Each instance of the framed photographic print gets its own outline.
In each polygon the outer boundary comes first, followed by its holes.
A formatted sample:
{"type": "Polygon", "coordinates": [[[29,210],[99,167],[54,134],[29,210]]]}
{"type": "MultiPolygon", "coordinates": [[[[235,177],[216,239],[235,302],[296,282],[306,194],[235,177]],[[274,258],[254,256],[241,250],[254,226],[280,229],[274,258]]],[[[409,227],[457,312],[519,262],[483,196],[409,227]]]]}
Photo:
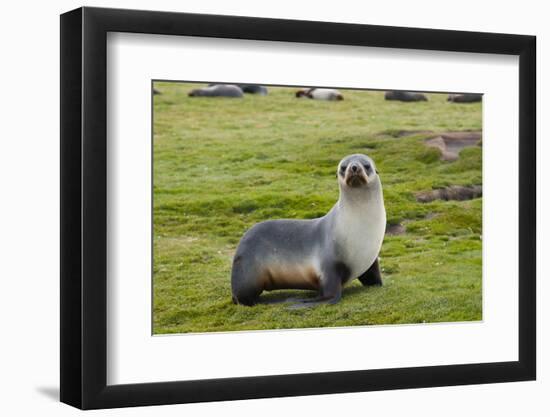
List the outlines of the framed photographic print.
{"type": "Polygon", "coordinates": [[[81,8],[61,15],[61,402],[86,409],[532,380],[536,376],[535,257],[535,38],[530,36],[240,17],[93,8],[81,8]]]}

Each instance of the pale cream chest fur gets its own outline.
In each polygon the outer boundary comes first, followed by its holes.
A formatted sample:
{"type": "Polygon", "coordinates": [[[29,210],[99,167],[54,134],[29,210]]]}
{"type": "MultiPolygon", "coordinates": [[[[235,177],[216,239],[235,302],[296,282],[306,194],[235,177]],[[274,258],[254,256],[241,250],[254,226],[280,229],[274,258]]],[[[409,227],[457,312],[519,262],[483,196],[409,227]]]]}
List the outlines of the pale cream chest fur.
{"type": "Polygon", "coordinates": [[[386,215],[381,192],[379,197],[371,199],[367,204],[361,204],[340,208],[335,224],[335,237],[338,245],[344,258],[343,260],[351,271],[351,275],[350,279],[354,279],[366,271],[376,259],[379,253],[384,237],[386,225],[386,215]]]}

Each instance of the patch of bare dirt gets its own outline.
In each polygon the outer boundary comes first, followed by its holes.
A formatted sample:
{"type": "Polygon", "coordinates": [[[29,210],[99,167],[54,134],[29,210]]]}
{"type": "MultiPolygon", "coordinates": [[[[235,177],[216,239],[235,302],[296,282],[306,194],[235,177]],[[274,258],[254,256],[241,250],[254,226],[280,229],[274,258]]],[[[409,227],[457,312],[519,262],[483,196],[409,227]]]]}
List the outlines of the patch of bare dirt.
{"type": "Polygon", "coordinates": [[[465,131],[461,132],[447,132],[431,138],[425,141],[426,146],[435,148],[439,150],[441,154],[441,160],[448,161],[454,161],[458,159],[461,150],[467,147],[477,146],[481,143],[482,135],[480,131],[465,131]]]}
{"type": "Polygon", "coordinates": [[[482,185],[466,186],[460,186],[454,185],[449,187],[416,193],[416,198],[418,202],[425,203],[431,202],[438,199],[446,201],[453,200],[462,201],[482,197],[482,185]]]}
{"type": "Polygon", "coordinates": [[[401,130],[395,133],[395,137],[403,137],[415,135],[426,134],[432,134],[435,132],[428,130],[401,130]]]}
{"type": "Polygon", "coordinates": [[[386,235],[394,236],[397,235],[402,235],[406,233],[406,227],[403,225],[399,223],[395,224],[387,224],[386,229],[386,235]]]}

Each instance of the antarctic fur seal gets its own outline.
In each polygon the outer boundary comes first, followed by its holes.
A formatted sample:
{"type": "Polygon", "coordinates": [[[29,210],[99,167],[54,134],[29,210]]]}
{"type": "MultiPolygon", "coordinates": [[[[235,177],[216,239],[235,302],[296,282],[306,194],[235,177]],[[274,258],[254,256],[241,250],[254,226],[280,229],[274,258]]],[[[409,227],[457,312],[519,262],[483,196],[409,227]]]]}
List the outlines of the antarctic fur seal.
{"type": "Polygon", "coordinates": [[[198,89],[191,90],[188,94],[188,96],[193,97],[220,97],[243,98],[243,91],[238,86],[229,84],[216,84],[210,86],[198,89]]]}
{"type": "Polygon", "coordinates": [[[245,84],[238,84],[238,85],[244,93],[261,95],[263,96],[268,95],[268,90],[265,86],[252,84],[251,85],[245,84]]]}
{"type": "Polygon", "coordinates": [[[449,94],[447,100],[447,101],[459,103],[464,103],[481,102],[482,100],[482,94],[449,94]]]}
{"type": "Polygon", "coordinates": [[[423,93],[418,93],[402,91],[387,91],[385,94],[385,100],[393,100],[406,102],[427,101],[427,97],[423,93]]]}
{"type": "Polygon", "coordinates": [[[319,100],[336,101],[340,101],[344,99],[343,95],[339,91],[334,89],[314,88],[307,88],[299,90],[294,95],[298,98],[307,98],[319,100]]]}
{"type": "Polygon", "coordinates": [[[386,217],[381,182],[373,160],[365,154],[353,154],[342,159],[337,168],[337,174],[340,193],[339,200],[325,216],[310,220],[270,220],[256,224],[244,234],[234,255],[231,278],[233,303],[251,306],[257,303],[262,292],[280,289],[306,289],[318,291],[318,297],[302,300],[300,305],[333,304],[340,300],[343,285],[357,277],[363,285],[382,285],[378,256],[385,233],[386,217]]]}

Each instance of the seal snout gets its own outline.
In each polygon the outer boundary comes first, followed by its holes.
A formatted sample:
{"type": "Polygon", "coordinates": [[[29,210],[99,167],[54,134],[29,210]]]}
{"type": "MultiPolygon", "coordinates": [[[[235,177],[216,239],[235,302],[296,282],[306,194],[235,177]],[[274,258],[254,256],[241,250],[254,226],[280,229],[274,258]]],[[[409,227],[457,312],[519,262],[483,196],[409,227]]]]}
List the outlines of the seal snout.
{"type": "Polygon", "coordinates": [[[362,165],[356,162],[352,162],[348,167],[345,173],[345,181],[348,186],[353,187],[357,187],[368,183],[368,176],[364,169],[362,165]]]}

